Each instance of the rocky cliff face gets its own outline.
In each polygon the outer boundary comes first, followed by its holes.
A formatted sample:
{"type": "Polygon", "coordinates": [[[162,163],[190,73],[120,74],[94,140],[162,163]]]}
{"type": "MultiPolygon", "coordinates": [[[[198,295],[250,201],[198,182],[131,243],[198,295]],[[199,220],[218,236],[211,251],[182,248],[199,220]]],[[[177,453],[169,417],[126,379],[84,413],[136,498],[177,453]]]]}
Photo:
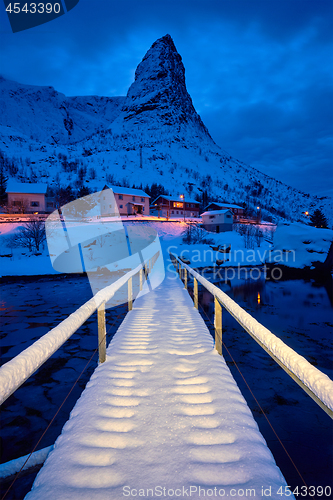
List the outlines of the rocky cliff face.
{"type": "Polygon", "coordinates": [[[139,133],[148,130],[163,131],[166,135],[174,134],[191,132],[195,137],[213,142],[208,131],[194,108],[191,98],[186,88],[185,77],[185,69],[179,54],[170,35],[166,35],[154,43],[138,66],[135,75],[135,80],[129,89],[120,114],[114,125],[119,124],[125,129],[139,133]]]}

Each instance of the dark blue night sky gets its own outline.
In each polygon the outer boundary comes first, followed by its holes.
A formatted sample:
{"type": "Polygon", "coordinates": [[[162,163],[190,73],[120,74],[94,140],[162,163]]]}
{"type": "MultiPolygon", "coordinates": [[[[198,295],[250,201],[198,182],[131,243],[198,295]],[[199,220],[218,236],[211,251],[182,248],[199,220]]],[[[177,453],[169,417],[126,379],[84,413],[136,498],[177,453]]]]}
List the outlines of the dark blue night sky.
{"type": "Polygon", "coordinates": [[[268,174],[301,190],[322,196],[333,195],[332,171],[333,93],[333,2],[328,0],[141,0],[80,0],[79,4],[67,14],[47,24],[18,33],[13,34],[1,3],[1,38],[0,71],[4,77],[28,84],[52,86],[67,95],[125,95],[134,78],[136,66],[154,41],[167,33],[172,36],[185,65],[187,85],[195,106],[215,141],[232,156],[268,174]]]}

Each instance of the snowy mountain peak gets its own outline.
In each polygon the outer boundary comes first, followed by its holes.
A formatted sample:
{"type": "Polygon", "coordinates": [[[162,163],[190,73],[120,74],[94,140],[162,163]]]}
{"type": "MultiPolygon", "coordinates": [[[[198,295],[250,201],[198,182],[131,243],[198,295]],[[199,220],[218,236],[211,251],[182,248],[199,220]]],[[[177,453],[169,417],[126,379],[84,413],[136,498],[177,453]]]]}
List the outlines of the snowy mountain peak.
{"type": "Polygon", "coordinates": [[[135,80],[129,89],[118,122],[135,131],[139,133],[143,125],[151,130],[163,130],[164,125],[169,126],[173,133],[185,132],[190,127],[192,136],[203,138],[213,142],[201,119],[195,110],[191,98],[186,89],[185,76],[185,69],[180,56],[170,35],[166,34],[152,45],[137,68],[135,75],[135,80]]]}
{"type": "Polygon", "coordinates": [[[132,87],[136,88],[136,83],[141,82],[145,82],[147,90],[153,90],[156,88],[164,86],[170,86],[174,88],[174,92],[178,88],[183,90],[185,86],[185,70],[181,57],[177,51],[173,41],[170,35],[166,35],[155,42],[145,55],[142,61],[138,66],[135,75],[135,82],[129,89],[128,95],[132,95],[133,90],[132,87]]]}
{"type": "Polygon", "coordinates": [[[306,195],[236,160],[214,143],[200,117],[195,110],[190,96],[186,88],[184,64],[170,35],[166,35],[153,43],[138,66],[135,75],[135,80],[124,97],[81,96],[67,97],[53,88],[21,84],[0,77],[0,160],[5,166],[7,174],[22,182],[41,180],[56,191],[60,186],[73,187],[76,193],[84,186],[93,191],[99,183],[108,183],[129,186],[143,182],[161,184],[172,194],[186,193],[187,198],[199,197],[207,205],[207,200],[241,205],[246,204],[250,214],[257,214],[256,207],[260,205],[263,218],[267,220],[287,219],[302,222],[308,222],[305,211],[322,210],[331,223],[333,216],[331,199],[320,199],[306,195]]]}

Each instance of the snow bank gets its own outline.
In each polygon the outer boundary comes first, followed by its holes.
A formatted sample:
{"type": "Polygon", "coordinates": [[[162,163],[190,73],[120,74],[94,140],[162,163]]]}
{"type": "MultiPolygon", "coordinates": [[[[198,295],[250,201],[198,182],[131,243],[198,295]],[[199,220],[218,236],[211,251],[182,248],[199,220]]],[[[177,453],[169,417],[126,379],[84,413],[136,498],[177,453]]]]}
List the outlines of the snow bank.
{"type": "Polygon", "coordinates": [[[17,459],[12,460],[6,463],[0,464],[0,478],[5,478],[11,476],[15,474],[21,470],[26,470],[38,465],[40,465],[44,463],[48,455],[53,448],[53,446],[50,446],[35,452],[30,455],[26,455],[17,459]]]}
{"type": "Polygon", "coordinates": [[[290,224],[279,224],[273,238],[273,249],[270,258],[270,262],[276,262],[294,268],[303,268],[309,266],[311,267],[314,262],[324,262],[327,256],[331,244],[333,240],[333,231],[328,229],[321,229],[301,224],[294,223],[290,224]]]}

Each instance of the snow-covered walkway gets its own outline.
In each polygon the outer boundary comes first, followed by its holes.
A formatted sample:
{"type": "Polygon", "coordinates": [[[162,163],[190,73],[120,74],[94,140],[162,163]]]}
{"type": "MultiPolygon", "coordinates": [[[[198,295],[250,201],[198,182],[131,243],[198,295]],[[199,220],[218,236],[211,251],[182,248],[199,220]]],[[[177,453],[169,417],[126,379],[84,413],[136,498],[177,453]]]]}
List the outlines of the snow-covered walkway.
{"type": "Polygon", "coordinates": [[[285,491],[285,482],[224,360],[215,350],[213,340],[205,324],[180,280],[171,279],[170,272],[158,288],[136,300],[132,311],[128,314],[108,348],[106,362],[97,368],[71,415],[47,460],[36,479],[32,491],[26,496],[26,500],[114,500],[137,496],[155,498],[201,498],[205,496],[243,498],[263,496],[262,491],[271,498],[281,499],[285,491]]]}

